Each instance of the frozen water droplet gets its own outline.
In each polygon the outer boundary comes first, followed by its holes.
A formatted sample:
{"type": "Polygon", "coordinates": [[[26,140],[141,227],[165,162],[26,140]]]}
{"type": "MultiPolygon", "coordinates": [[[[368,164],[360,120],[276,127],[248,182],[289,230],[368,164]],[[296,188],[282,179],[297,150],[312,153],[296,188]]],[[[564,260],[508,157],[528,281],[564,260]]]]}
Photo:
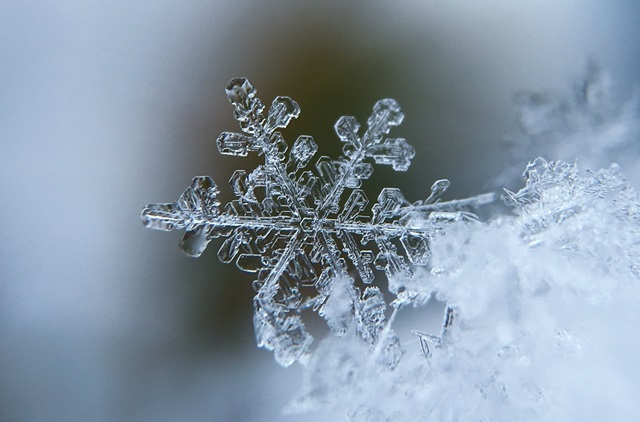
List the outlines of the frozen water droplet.
{"type": "Polygon", "coordinates": [[[193,257],[197,257],[201,256],[210,240],[208,234],[208,227],[202,226],[186,232],[181,240],[180,245],[181,250],[187,255],[193,257]]]}

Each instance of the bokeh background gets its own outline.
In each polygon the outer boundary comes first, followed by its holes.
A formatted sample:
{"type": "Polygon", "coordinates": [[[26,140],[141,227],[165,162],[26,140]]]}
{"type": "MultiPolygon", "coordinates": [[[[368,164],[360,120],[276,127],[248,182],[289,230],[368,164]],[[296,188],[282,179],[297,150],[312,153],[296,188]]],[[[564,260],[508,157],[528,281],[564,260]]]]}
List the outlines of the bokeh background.
{"type": "Polygon", "coordinates": [[[240,421],[299,419],[279,412],[300,386],[300,367],[279,368],[269,353],[255,348],[252,324],[250,277],[217,261],[215,244],[197,261],[183,256],[177,246],[180,234],[146,231],[138,217],[145,203],[174,201],[195,175],[212,175],[221,187],[223,201],[232,198],[226,182],[235,168],[253,169],[258,159],[220,157],[214,142],[220,132],[237,130],[223,87],[234,76],[249,76],[267,105],[275,95],[289,95],[299,102],[303,113],[284,133],[290,142],[299,134],[314,135],[322,154],[336,156],[340,150],[332,125],[341,114],[354,115],[364,123],[376,99],[397,98],[407,116],[394,135],[407,138],[417,151],[413,166],[406,174],[379,167],[364,188],[373,198],[382,186],[399,186],[410,200],[425,198],[434,179],[451,179],[450,199],[495,189],[495,179],[509,159],[503,140],[516,130],[513,94],[524,89],[567,93],[592,58],[608,69],[621,92],[637,87],[640,79],[640,8],[635,1],[348,1],[191,1],[6,1],[0,2],[0,366],[0,421],[90,420],[172,421],[177,420],[240,421]]]}

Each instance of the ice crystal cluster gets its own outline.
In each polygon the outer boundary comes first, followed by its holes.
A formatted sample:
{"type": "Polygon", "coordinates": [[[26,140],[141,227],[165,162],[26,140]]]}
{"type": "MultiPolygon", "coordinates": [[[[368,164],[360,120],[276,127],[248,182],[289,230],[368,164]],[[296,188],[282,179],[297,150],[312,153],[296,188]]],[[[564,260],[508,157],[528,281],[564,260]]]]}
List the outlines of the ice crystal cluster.
{"type": "Polygon", "coordinates": [[[434,295],[434,299],[447,303],[454,319],[437,338],[420,327],[428,321],[418,316],[409,321],[416,339],[412,342],[398,331],[406,346],[402,360],[394,370],[383,370],[367,358],[361,344],[343,339],[328,339],[316,352],[308,370],[304,390],[288,409],[293,412],[332,411],[358,421],[417,420],[423,421],[604,420],[635,420],[640,413],[634,398],[640,390],[640,373],[636,361],[640,348],[638,334],[640,294],[638,284],[640,233],[640,201],[634,190],[623,179],[617,166],[594,173],[581,174],[574,163],[548,162],[540,158],[527,166],[525,188],[504,197],[518,213],[503,216],[485,224],[459,221],[432,242],[431,270],[417,274],[416,280],[403,285],[413,297],[434,295]]]}
{"type": "MultiPolygon", "coordinates": [[[[415,152],[405,140],[386,138],[392,127],[401,123],[403,115],[395,100],[378,101],[364,131],[353,117],[341,117],[334,126],[345,155],[337,159],[313,158],[319,148],[311,136],[301,136],[289,147],[277,129],[285,127],[301,110],[289,97],[276,97],[267,113],[247,79],[233,79],[226,89],[243,133],[222,132],[217,141],[220,153],[241,156],[254,152],[264,156],[264,164],[249,172],[237,170],[229,180],[236,199],[221,208],[215,183],[208,177],[197,177],[176,203],[147,205],[141,216],[147,227],[165,230],[186,229],[180,246],[187,255],[200,256],[211,239],[220,238],[218,256],[225,263],[234,262],[241,270],[255,273],[254,325],[258,345],[274,351],[277,361],[286,366],[297,360],[304,364],[306,377],[286,411],[306,414],[306,420],[348,419],[360,421],[410,421],[640,420],[640,367],[636,362],[640,352],[640,286],[640,198],[623,176],[624,167],[608,162],[604,169],[581,167],[581,161],[594,164],[615,156],[626,162],[636,161],[638,114],[633,101],[619,104],[609,98],[601,75],[591,66],[574,102],[544,102],[533,93],[520,102],[520,122],[525,125],[516,155],[530,154],[537,148],[551,158],[534,158],[524,170],[524,187],[503,191],[504,209],[492,204],[495,215],[482,223],[471,212],[495,199],[493,194],[443,203],[439,198],[449,184],[445,179],[435,182],[427,199],[409,203],[397,187],[383,188],[372,207],[360,185],[372,174],[372,162],[407,171],[415,152]],[[302,312],[318,312],[333,333],[311,348],[312,339],[301,318],[302,312]],[[374,282],[376,270],[385,272],[387,281],[386,293],[374,282]],[[433,327],[430,309],[444,310],[441,327],[433,327]],[[568,146],[563,150],[556,142],[568,136],[568,146]],[[563,156],[575,151],[578,161],[563,156]]],[[[639,179],[632,166],[631,180],[639,179]]]]}

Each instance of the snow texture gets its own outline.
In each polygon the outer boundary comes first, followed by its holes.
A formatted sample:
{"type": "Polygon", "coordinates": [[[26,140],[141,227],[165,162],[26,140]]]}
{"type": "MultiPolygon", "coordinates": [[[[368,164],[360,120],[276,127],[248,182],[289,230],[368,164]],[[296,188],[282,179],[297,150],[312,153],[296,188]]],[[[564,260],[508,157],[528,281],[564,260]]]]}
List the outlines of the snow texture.
{"type": "Polygon", "coordinates": [[[258,345],[274,350],[277,361],[286,366],[297,360],[305,365],[305,379],[286,412],[306,414],[305,420],[348,419],[358,421],[424,420],[428,421],[639,420],[640,368],[636,363],[640,350],[637,328],[640,323],[640,199],[618,164],[608,162],[603,170],[581,170],[580,161],[595,163],[614,156],[637,161],[637,118],[632,101],[619,106],[604,102],[608,94],[600,72],[591,65],[577,105],[557,107],[543,102],[529,103],[519,118],[526,123],[526,137],[516,148],[524,155],[540,143],[541,152],[557,153],[556,141],[568,137],[566,149],[578,154],[570,160],[536,158],[524,169],[524,187],[502,194],[510,212],[500,211],[483,223],[468,211],[494,200],[492,193],[460,201],[438,202],[449,182],[437,180],[428,199],[410,204],[397,188],[384,188],[367,215],[368,201],[359,184],[371,175],[372,167],[365,159],[406,171],[414,152],[403,139],[385,139],[390,127],[401,123],[402,113],[393,99],[377,102],[364,135],[358,136],[359,125],[353,117],[340,117],[335,129],[344,145],[344,156],[334,161],[322,156],[315,164],[316,173],[306,169],[318,147],[310,136],[300,136],[286,157],[287,145],[277,130],[299,114],[298,105],[287,97],[277,97],[266,117],[262,116],[263,107],[247,79],[233,79],[226,90],[243,133],[224,133],[217,139],[221,154],[243,155],[255,150],[265,156],[265,164],[252,172],[236,171],[230,181],[237,198],[220,211],[216,186],[210,178],[198,177],[176,203],[148,205],[141,216],[148,227],[166,230],[184,227],[183,252],[198,257],[212,238],[224,237],[218,256],[224,262],[235,262],[240,269],[256,273],[255,323],[258,345]],[[319,312],[332,332],[313,349],[300,314],[305,308],[319,312]],[[415,313],[401,325],[401,309],[445,308],[440,330],[432,331],[426,313],[415,313]],[[389,302],[374,281],[373,265],[387,274],[389,302]],[[578,136],[588,127],[599,136],[578,136]],[[314,294],[303,295],[302,286],[313,287],[314,294]]]}
{"type": "Polygon", "coordinates": [[[437,336],[420,330],[420,319],[413,319],[415,342],[409,342],[401,361],[394,370],[382,369],[368,358],[360,343],[343,339],[326,339],[309,364],[304,391],[287,409],[292,412],[325,412],[329,409],[358,421],[417,420],[455,421],[464,420],[492,421],[537,420],[635,420],[640,413],[634,399],[640,391],[638,366],[634,363],[640,351],[637,328],[640,318],[636,310],[640,300],[637,266],[638,259],[640,204],[637,194],[623,179],[617,167],[581,175],[574,164],[537,159],[526,169],[526,187],[504,198],[516,208],[517,216],[503,216],[487,224],[458,222],[432,242],[432,269],[418,275],[418,281],[403,285],[410,297],[431,295],[448,305],[442,333],[437,336]]]}

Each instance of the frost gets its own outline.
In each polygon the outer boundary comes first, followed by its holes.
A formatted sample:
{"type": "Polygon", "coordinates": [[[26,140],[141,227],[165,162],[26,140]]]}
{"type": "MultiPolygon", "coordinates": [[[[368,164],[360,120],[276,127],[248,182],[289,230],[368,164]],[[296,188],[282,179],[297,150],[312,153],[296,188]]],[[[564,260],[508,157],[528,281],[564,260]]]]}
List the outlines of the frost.
{"type": "Polygon", "coordinates": [[[142,212],[142,220],[147,227],[163,230],[186,229],[180,246],[190,256],[199,257],[213,238],[225,238],[217,253],[223,263],[234,262],[239,269],[255,274],[254,323],[258,345],[274,351],[277,361],[286,366],[307,355],[312,339],[298,314],[306,308],[319,309],[335,334],[343,334],[350,324],[347,319],[353,316],[357,320],[355,328],[362,338],[386,356],[391,366],[398,362],[399,344],[393,332],[385,326],[386,304],[378,288],[368,287],[363,293],[355,287],[348,268],[354,268],[362,284],[371,284],[374,279],[373,267],[384,271],[390,280],[413,277],[412,265],[427,265],[430,256],[429,243],[446,223],[475,217],[462,209],[491,201],[494,196],[488,195],[455,202],[439,202],[438,198],[450,184],[445,179],[435,182],[427,199],[410,204],[398,188],[385,188],[380,193],[369,217],[364,213],[370,200],[359,186],[372,175],[373,167],[369,160],[391,166],[398,171],[407,170],[416,152],[403,138],[386,138],[391,128],[400,124],[404,116],[396,100],[386,99],[376,102],[364,133],[360,135],[360,125],[354,117],[343,116],[335,123],[335,131],[342,142],[344,155],[336,160],[323,156],[316,161],[315,172],[306,169],[318,148],[313,138],[305,135],[299,136],[287,154],[288,146],[278,129],[286,127],[301,112],[298,104],[289,97],[277,97],[267,112],[248,79],[236,78],[227,85],[226,92],[242,133],[224,132],[216,139],[220,154],[243,156],[254,151],[264,156],[264,164],[249,172],[236,170],[229,182],[236,199],[219,209],[218,188],[210,177],[196,177],[176,203],[148,205],[142,212]],[[335,279],[349,279],[349,286],[340,287],[345,303],[333,306],[337,299],[328,300],[335,279]],[[302,286],[313,286],[317,294],[306,297],[302,294],[302,286]]]}

